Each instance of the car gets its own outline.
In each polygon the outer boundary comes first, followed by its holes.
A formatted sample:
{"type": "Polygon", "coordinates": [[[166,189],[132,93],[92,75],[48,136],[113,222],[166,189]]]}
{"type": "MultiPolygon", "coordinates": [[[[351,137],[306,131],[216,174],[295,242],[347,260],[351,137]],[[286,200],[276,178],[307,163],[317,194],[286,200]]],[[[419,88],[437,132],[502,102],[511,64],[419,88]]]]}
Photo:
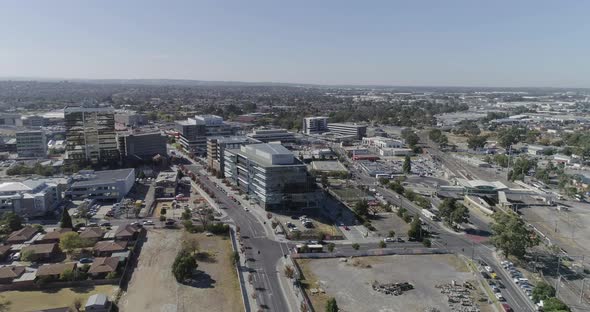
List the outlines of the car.
{"type": "Polygon", "coordinates": [[[244,210],[248,212],[249,210],[249,208],[245,207],[244,206],[244,210]]]}
{"type": "Polygon", "coordinates": [[[502,294],[500,293],[495,293],[495,297],[500,301],[505,301],[505,300],[502,294]]]}
{"type": "Polygon", "coordinates": [[[143,225],[154,225],[154,222],[151,220],[145,220],[144,222],[143,220],[143,225]]]}
{"type": "Polygon", "coordinates": [[[396,240],[396,241],[401,243],[406,242],[400,237],[399,236],[396,240]]]}
{"type": "Polygon", "coordinates": [[[485,266],[484,268],[488,273],[492,273],[495,271],[489,266],[485,266]]]}
{"type": "Polygon", "coordinates": [[[496,280],[496,284],[499,288],[504,289],[505,287],[505,286],[500,280],[496,280]]]}
{"type": "Polygon", "coordinates": [[[208,237],[210,237],[214,235],[215,234],[209,233],[211,232],[207,232],[204,234],[208,237]]]}
{"type": "Polygon", "coordinates": [[[504,312],[513,312],[513,310],[510,305],[506,303],[502,303],[502,307],[504,312]]]}
{"type": "Polygon", "coordinates": [[[94,260],[91,258],[82,258],[78,261],[82,264],[85,264],[92,263],[94,260]]]}
{"type": "Polygon", "coordinates": [[[344,229],[348,231],[351,229],[347,226],[344,226],[344,229]]]}
{"type": "Polygon", "coordinates": [[[499,293],[501,292],[499,288],[497,286],[493,285],[491,286],[490,286],[493,292],[495,293],[499,293]]]}
{"type": "Polygon", "coordinates": [[[395,242],[396,240],[392,237],[387,237],[386,239],[385,237],[383,241],[387,243],[388,242],[395,242]]]}
{"type": "Polygon", "coordinates": [[[9,258],[13,261],[19,261],[21,257],[21,253],[19,252],[18,252],[14,254],[9,258]]]}
{"type": "Polygon", "coordinates": [[[86,226],[89,227],[98,227],[100,226],[96,223],[90,223],[86,226]]]}
{"type": "Polygon", "coordinates": [[[112,226],[110,222],[104,222],[99,225],[102,227],[110,227],[112,226]]]}

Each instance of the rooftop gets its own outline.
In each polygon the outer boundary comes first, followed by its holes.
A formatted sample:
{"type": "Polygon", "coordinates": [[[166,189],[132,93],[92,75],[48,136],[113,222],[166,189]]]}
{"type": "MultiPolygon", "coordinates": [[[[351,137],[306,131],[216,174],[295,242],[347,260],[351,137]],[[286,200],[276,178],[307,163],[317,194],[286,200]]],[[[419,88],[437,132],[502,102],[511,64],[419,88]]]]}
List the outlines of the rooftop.
{"type": "Polygon", "coordinates": [[[34,254],[49,254],[53,252],[56,248],[58,244],[52,243],[48,243],[50,244],[34,244],[23,248],[21,252],[31,252],[34,254]]]}
{"type": "Polygon", "coordinates": [[[107,273],[116,271],[117,268],[119,263],[119,258],[117,257],[97,257],[91,265],[89,269],[88,273],[107,273]]]}
{"type": "Polygon", "coordinates": [[[70,262],[68,263],[64,263],[46,264],[39,267],[36,274],[38,276],[58,275],[61,274],[67,270],[71,270],[73,271],[76,267],[76,262],[70,262]]]}
{"type": "Polygon", "coordinates": [[[301,165],[290,151],[280,144],[272,143],[261,143],[259,144],[254,144],[242,146],[239,153],[243,156],[262,165],[267,166],[296,165],[301,165]]]}
{"type": "Polygon", "coordinates": [[[72,187],[78,187],[91,186],[99,184],[104,184],[122,180],[126,180],[129,175],[134,174],[134,168],[127,168],[129,169],[105,170],[101,171],[85,170],[79,171],[77,175],[74,176],[75,181],[72,185],[72,187]]]}

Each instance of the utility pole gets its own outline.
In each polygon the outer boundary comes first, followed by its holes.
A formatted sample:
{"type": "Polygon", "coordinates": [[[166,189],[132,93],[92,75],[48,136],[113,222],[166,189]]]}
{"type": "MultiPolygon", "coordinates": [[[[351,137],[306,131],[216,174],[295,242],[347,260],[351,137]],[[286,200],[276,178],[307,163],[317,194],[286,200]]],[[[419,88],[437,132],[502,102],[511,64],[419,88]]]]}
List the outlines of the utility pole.
{"type": "Polygon", "coordinates": [[[555,296],[556,298],[559,292],[559,288],[561,281],[560,269],[561,259],[561,255],[559,255],[558,258],[557,269],[557,273],[558,277],[555,288],[556,290],[556,296],[555,296]]]}

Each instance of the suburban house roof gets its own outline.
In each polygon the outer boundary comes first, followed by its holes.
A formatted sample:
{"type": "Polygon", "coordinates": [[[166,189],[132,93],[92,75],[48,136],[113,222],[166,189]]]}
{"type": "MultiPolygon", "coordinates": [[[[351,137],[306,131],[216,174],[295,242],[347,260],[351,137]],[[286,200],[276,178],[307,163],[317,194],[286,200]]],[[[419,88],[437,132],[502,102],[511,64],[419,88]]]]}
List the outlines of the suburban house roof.
{"type": "Polygon", "coordinates": [[[56,230],[47,233],[43,236],[42,240],[59,240],[63,234],[73,231],[69,228],[60,228],[58,229],[54,229],[56,230]]]}
{"type": "Polygon", "coordinates": [[[4,256],[5,255],[10,251],[11,247],[11,245],[0,245],[0,256],[4,256]]]}
{"type": "Polygon", "coordinates": [[[118,227],[115,233],[115,238],[131,237],[137,232],[141,229],[138,229],[140,228],[133,225],[127,224],[126,225],[122,225],[118,227]]]}
{"type": "Polygon", "coordinates": [[[106,273],[115,272],[118,266],[119,262],[119,258],[117,257],[98,257],[96,258],[95,258],[93,263],[88,271],[88,273],[106,273]]]}
{"type": "Polygon", "coordinates": [[[57,247],[57,243],[50,243],[46,244],[35,244],[24,247],[21,251],[21,253],[27,252],[31,252],[34,254],[48,254],[54,252],[57,247]]]}
{"type": "Polygon", "coordinates": [[[16,278],[22,275],[25,271],[26,267],[24,266],[8,266],[4,267],[0,267],[0,279],[12,278],[16,278]]]}
{"type": "Polygon", "coordinates": [[[94,249],[95,250],[101,252],[116,252],[126,250],[127,243],[123,241],[100,241],[95,244],[94,249]]]}
{"type": "Polygon", "coordinates": [[[63,273],[63,272],[67,270],[71,270],[73,271],[76,267],[76,262],[71,262],[67,263],[46,264],[39,267],[36,274],[38,276],[42,276],[59,275],[63,273]]]}
{"type": "Polygon", "coordinates": [[[85,306],[85,307],[96,306],[106,306],[108,299],[106,295],[102,294],[94,294],[88,298],[88,300],[85,306]]]}
{"type": "Polygon", "coordinates": [[[38,232],[37,229],[32,227],[26,226],[19,230],[12,232],[9,236],[6,241],[9,242],[14,242],[25,241],[29,240],[34,237],[34,235],[38,232]]]}
{"type": "Polygon", "coordinates": [[[104,232],[101,228],[95,227],[89,227],[80,233],[80,237],[82,238],[89,239],[94,239],[101,238],[104,236],[104,232]]]}

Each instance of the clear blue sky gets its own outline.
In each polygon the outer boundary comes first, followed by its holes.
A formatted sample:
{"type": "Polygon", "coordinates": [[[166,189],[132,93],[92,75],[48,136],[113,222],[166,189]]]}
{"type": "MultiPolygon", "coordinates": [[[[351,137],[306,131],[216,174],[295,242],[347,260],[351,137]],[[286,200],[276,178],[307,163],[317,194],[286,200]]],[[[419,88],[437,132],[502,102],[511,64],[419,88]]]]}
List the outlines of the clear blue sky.
{"type": "Polygon", "coordinates": [[[0,0],[0,76],[72,78],[166,78],[215,80],[292,82],[334,84],[357,84],[479,86],[553,86],[590,87],[590,1],[498,0],[442,0],[422,1],[418,0],[358,1],[299,0],[173,1],[128,0],[106,1],[54,0],[20,1],[0,0]]]}

